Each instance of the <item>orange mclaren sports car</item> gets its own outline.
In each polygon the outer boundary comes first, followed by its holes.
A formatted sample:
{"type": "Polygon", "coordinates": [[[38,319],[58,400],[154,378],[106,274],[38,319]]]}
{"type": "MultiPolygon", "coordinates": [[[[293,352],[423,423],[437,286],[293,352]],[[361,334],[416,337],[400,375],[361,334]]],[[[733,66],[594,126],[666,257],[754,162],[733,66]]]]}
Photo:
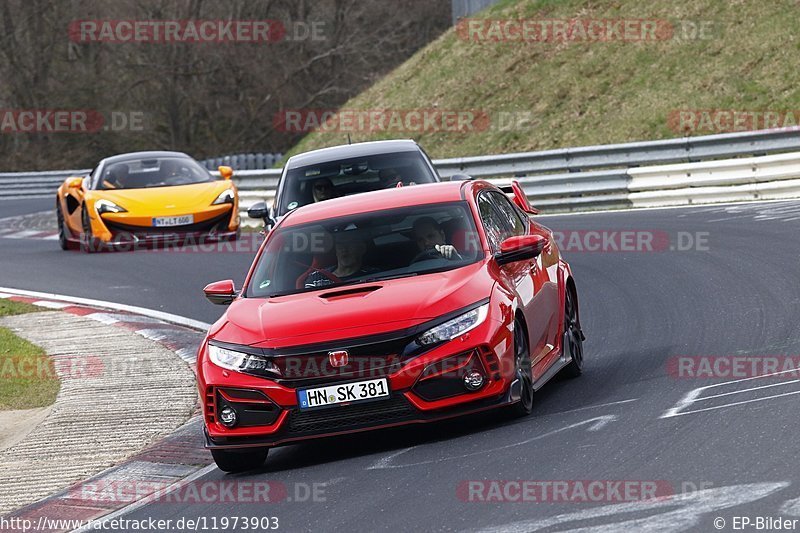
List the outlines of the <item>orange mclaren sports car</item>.
{"type": "Polygon", "coordinates": [[[139,152],[114,156],[101,161],[88,176],[68,178],[58,189],[56,203],[60,245],[64,250],[79,247],[88,252],[114,248],[128,248],[163,243],[196,244],[207,241],[236,239],[239,235],[238,194],[235,184],[230,180],[233,173],[231,167],[219,167],[220,178],[216,177],[187,154],[176,152],[139,152]]]}

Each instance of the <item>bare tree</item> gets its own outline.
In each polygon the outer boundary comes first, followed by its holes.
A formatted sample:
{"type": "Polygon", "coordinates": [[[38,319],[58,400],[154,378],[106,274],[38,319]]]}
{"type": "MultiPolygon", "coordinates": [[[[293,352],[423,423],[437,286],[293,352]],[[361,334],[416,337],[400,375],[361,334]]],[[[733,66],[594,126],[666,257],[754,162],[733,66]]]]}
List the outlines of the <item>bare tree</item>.
{"type": "Polygon", "coordinates": [[[0,134],[0,170],[85,166],[108,154],[139,149],[179,149],[200,157],[246,151],[286,151],[298,138],[274,129],[273,116],[283,108],[335,108],[380,78],[448,27],[450,19],[448,0],[230,0],[222,3],[205,0],[120,0],[112,3],[99,0],[4,0],[0,5],[0,107],[7,109],[94,109],[109,117],[111,113],[144,113],[143,130],[125,129],[88,134],[0,134]],[[271,43],[132,43],[76,42],[68,37],[70,21],[93,20],[278,20],[286,28],[286,37],[271,43]],[[307,34],[313,26],[317,39],[307,34]]]}

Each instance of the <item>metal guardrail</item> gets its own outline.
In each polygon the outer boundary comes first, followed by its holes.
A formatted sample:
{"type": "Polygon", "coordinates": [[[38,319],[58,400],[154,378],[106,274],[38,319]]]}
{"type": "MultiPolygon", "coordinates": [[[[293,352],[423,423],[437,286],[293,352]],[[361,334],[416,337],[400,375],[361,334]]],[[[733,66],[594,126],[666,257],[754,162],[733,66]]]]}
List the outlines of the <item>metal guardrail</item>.
{"type": "MultiPolygon", "coordinates": [[[[486,179],[516,177],[533,204],[546,211],[563,211],[627,207],[643,205],[634,199],[638,193],[650,198],[659,191],[630,191],[630,183],[645,166],[672,164],[692,164],[728,158],[739,158],[800,151],[800,127],[621,144],[603,145],[533,152],[434,160],[434,164],[444,180],[459,172],[486,179]]],[[[0,198],[45,196],[54,193],[59,184],[68,176],[85,175],[88,170],[0,174],[0,198]]],[[[277,169],[239,170],[233,176],[239,188],[242,211],[259,199],[272,200],[281,170],[277,169]]],[[[712,170],[718,163],[706,163],[712,170]]]]}
{"type": "Polygon", "coordinates": [[[791,198],[800,196],[800,151],[782,154],[686,164],[645,167],[629,169],[628,197],[632,207],[655,207],[726,201],[791,198]]]}
{"type": "Polygon", "coordinates": [[[688,163],[706,160],[800,150],[800,128],[787,128],[778,130],[764,130],[621,144],[603,145],[532,152],[447,159],[435,161],[439,173],[444,177],[459,173],[466,173],[476,177],[513,176],[525,176],[558,172],[579,172],[603,168],[624,168],[665,163],[688,163]]]}
{"type": "Polygon", "coordinates": [[[237,154],[205,159],[199,162],[209,170],[215,170],[220,166],[229,166],[236,170],[263,170],[272,168],[283,158],[283,154],[279,153],[250,153],[246,154],[237,154]]]}

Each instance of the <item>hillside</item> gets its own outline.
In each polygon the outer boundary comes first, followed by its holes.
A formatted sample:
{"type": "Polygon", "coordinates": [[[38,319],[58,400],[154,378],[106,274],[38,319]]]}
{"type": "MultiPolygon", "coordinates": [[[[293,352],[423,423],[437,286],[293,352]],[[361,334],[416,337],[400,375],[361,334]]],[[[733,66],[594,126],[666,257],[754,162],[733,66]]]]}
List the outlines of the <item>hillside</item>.
{"type": "Polygon", "coordinates": [[[722,133],[735,125],[748,129],[800,123],[800,29],[797,25],[800,4],[794,0],[676,0],[660,3],[631,0],[508,0],[476,16],[487,21],[470,27],[462,21],[363,93],[346,103],[341,110],[391,110],[404,119],[410,110],[473,112],[472,132],[401,127],[389,131],[365,132],[366,127],[331,127],[332,132],[315,132],[304,137],[291,153],[342,143],[350,130],[354,141],[404,137],[416,138],[434,158],[547,149],[572,146],[676,137],[686,134],[722,133]],[[594,20],[632,21],[632,31],[621,39],[612,29],[608,41],[591,40],[579,31],[594,20]],[[497,42],[503,28],[514,28],[505,21],[522,19],[538,25],[540,33],[529,33],[529,42],[497,42]],[[554,38],[545,38],[543,32],[556,28],[551,21],[581,21],[554,38]],[[707,110],[775,111],[779,114],[753,117],[742,112],[736,115],[707,110]],[[655,26],[638,31],[636,19],[655,26]],[[679,110],[704,110],[681,117],[679,110]]]}

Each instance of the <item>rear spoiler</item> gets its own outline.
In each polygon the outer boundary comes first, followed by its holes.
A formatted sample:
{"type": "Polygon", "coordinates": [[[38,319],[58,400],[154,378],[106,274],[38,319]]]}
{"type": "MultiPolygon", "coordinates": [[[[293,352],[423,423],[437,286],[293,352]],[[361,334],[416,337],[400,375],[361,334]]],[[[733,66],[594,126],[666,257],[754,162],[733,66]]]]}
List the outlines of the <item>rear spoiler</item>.
{"type": "MultiPolygon", "coordinates": [[[[518,181],[513,179],[506,183],[495,184],[498,188],[510,198],[512,202],[525,212],[534,215],[539,214],[539,211],[531,205],[518,181]]],[[[450,177],[450,181],[466,181],[473,180],[476,178],[462,174],[456,174],[450,177]]]]}

